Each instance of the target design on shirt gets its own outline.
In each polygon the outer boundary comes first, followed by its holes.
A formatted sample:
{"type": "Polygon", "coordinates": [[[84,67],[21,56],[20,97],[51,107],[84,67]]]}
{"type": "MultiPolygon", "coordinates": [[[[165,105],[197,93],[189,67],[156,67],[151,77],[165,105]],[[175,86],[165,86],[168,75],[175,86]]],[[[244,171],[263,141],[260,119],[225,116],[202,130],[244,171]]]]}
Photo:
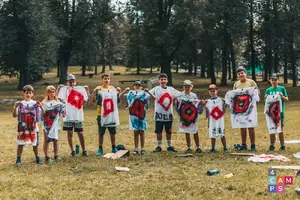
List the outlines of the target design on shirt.
{"type": "Polygon", "coordinates": [[[197,119],[198,115],[197,109],[193,103],[189,101],[182,101],[181,106],[180,104],[179,112],[180,118],[182,122],[183,125],[188,126],[195,123],[197,119]]]}
{"type": "Polygon", "coordinates": [[[210,115],[213,119],[217,120],[221,118],[222,118],[222,117],[224,114],[222,110],[218,107],[216,107],[212,109],[210,113],[210,115]]]}
{"type": "Polygon", "coordinates": [[[138,99],[134,100],[134,101],[132,105],[129,109],[130,115],[136,116],[137,117],[141,120],[144,120],[145,118],[146,113],[145,110],[145,105],[144,101],[142,101],[138,99]]]}
{"type": "Polygon", "coordinates": [[[68,98],[68,103],[72,105],[78,109],[81,109],[83,107],[84,97],[81,93],[75,90],[71,90],[69,95],[68,98]]]}
{"type": "Polygon", "coordinates": [[[281,110],[279,101],[274,101],[276,102],[272,102],[269,107],[269,115],[275,124],[278,126],[281,118],[281,110]]]}
{"type": "Polygon", "coordinates": [[[233,109],[235,113],[243,113],[247,112],[247,111],[249,108],[250,103],[252,100],[251,96],[246,94],[244,95],[240,95],[236,96],[234,100],[234,104],[233,109]]]}
{"type": "Polygon", "coordinates": [[[167,92],[163,94],[158,101],[158,102],[162,107],[165,111],[168,111],[170,107],[172,104],[173,99],[172,98],[169,93],[167,93],[167,92]]]}
{"type": "Polygon", "coordinates": [[[103,101],[103,117],[105,117],[111,113],[114,112],[114,104],[113,99],[109,98],[105,99],[103,101]]]}

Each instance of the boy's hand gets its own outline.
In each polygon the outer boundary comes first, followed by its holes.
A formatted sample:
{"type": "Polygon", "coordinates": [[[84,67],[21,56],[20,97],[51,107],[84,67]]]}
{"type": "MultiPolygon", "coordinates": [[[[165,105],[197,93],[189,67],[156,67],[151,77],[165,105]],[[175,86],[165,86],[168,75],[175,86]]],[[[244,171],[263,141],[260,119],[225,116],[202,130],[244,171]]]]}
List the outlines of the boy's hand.
{"type": "Polygon", "coordinates": [[[16,103],[15,101],[14,108],[17,108],[20,102],[18,100],[16,103]]]}
{"type": "Polygon", "coordinates": [[[127,92],[131,91],[130,90],[130,88],[128,87],[124,90],[127,92]]]}
{"type": "Polygon", "coordinates": [[[116,89],[119,94],[121,92],[121,88],[119,87],[116,88],[116,89]]]}
{"type": "Polygon", "coordinates": [[[38,101],[37,100],[37,105],[40,107],[42,107],[42,103],[38,101]]]}
{"type": "Polygon", "coordinates": [[[279,94],[282,98],[283,94],[282,91],[281,93],[280,91],[279,94]]]}
{"type": "Polygon", "coordinates": [[[207,99],[203,100],[205,99],[203,99],[201,100],[203,105],[205,105],[207,103],[207,99]]]}
{"type": "Polygon", "coordinates": [[[150,91],[148,90],[150,89],[146,88],[143,90],[148,93],[150,91]]]}

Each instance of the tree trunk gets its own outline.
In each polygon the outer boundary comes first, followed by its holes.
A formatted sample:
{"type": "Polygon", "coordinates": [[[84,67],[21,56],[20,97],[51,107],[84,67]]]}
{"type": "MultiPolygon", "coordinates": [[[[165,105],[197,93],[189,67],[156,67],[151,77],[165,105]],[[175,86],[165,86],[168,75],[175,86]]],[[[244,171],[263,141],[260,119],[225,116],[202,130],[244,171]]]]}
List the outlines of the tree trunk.
{"type": "Polygon", "coordinates": [[[153,65],[154,64],[150,63],[150,74],[154,73],[153,72],[153,65]]]}
{"type": "Polygon", "coordinates": [[[98,73],[98,65],[96,63],[95,65],[94,68],[95,66],[94,74],[97,75],[98,73]]]}
{"type": "Polygon", "coordinates": [[[57,78],[60,77],[60,70],[59,65],[59,61],[57,61],[57,78]]]}
{"type": "Polygon", "coordinates": [[[286,51],[284,54],[284,83],[287,84],[288,82],[288,69],[287,71],[288,67],[288,57],[286,51]]]}
{"type": "Polygon", "coordinates": [[[168,78],[168,84],[166,85],[171,86],[172,86],[172,76],[170,64],[172,62],[170,61],[165,60],[160,63],[161,69],[161,73],[163,73],[167,74],[168,78]]]}
{"type": "Polygon", "coordinates": [[[102,67],[102,73],[105,73],[106,63],[105,57],[103,60],[102,67]]]}
{"type": "Polygon", "coordinates": [[[256,81],[255,64],[255,56],[254,39],[254,35],[253,31],[254,27],[254,19],[253,8],[254,0],[251,0],[250,5],[250,30],[249,34],[250,40],[251,58],[251,64],[252,74],[252,78],[255,82],[256,81]]]}
{"type": "Polygon", "coordinates": [[[193,39],[193,55],[194,69],[194,76],[198,75],[197,74],[197,64],[198,66],[197,59],[197,43],[195,39],[193,39]]]}
{"type": "Polygon", "coordinates": [[[60,75],[59,84],[64,84],[66,83],[66,79],[68,71],[68,61],[63,59],[60,59],[59,63],[60,67],[59,66],[60,71],[60,75]]]}
{"type": "Polygon", "coordinates": [[[228,80],[231,80],[232,78],[232,77],[231,74],[232,76],[231,71],[231,66],[230,59],[229,57],[227,61],[228,69],[228,80]]]}
{"type": "Polygon", "coordinates": [[[112,60],[110,55],[109,57],[109,64],[108,62],[109,66],[109,70],[112,70],[112,60]]]}
{"type": "Polygon", "coordinates": [[[86,76],[86,65],[85,62],[82,66],[82,76],[86,76]]]}
{"type": "Polygon", "coordinates": [[[190,58],[188,61],[188,74],[192,74],[193,70],[192,60],[190,58]]]}
{"type": "Polygon", "coordinates": [[[211,80],[211,84],[216,84],[216,80],[214,66],[214,51],[213,46],[214,45],[210,44],[209,60],[209,72],[211,80]]]}
{"type": "Polygon", "coordinates": [[[229,43],[230,57],[232,72],[232,81],[236,81],[237,80],[236,65],[235,58],[235,54],[233,42],[231,35],[229,35],[229,43]]]}
{"type": "Polygon", "coordinates": [[[225,26],[224,37],[224,41],[222,53],[222,72],[221,85],[227,85],[227,72],[228,56],[228,34],[226,30],[226,24],[225,26]]]}
{"type": "Polygon", "coordinates": [[[179,63],[180,62],[176,61],[176,73],[180,72],[179,71],[179,63]]]}

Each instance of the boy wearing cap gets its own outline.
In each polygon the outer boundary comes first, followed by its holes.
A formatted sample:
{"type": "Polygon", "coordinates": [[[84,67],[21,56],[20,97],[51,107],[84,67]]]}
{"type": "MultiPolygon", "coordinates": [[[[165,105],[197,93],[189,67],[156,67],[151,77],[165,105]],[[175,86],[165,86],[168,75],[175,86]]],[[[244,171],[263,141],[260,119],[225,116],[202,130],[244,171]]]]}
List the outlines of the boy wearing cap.
{"type": "MultiPolygon", "coordinates": [[[[139,138],[140,136],[141,148],[141,155],[145,154],[144,143],[145,140],[144,135],[144,131],[147,130],[146,113],[146,109],[149,99],[150,101],[151,96],[149,94],[142,90],[142,82],[138,80],[133,83],[133,90],[130,90],[130,88],[126,88],[125,91],[130,91],[126,94],[124,94],[124,98],[126,99],[127,107],[129,111],[129,129],[134,131],[134,145],[135,147],[134,154],[137,155],[139,154],[138,143],[139,145],[139,138]]],[[[152,97],[155,98],[153,95],[152,97]]]]}
{"type": "MultiPolygon", "coordinates": [[[[195,127],[194,130],[192,129],[187,128],[185,131],[186,142],[187,144],[187,151],[186,149],[185,153],[190,153],[192,152],[190,135],[193,134],[196,147],[196,151],[197,153],[201,153],[203,151],[200,149],[200,145],[198,131],[198,125],[197,121],[198,117],[198,114],[201,114],[203,110],[202,109],[202,103],[203,102],[199,101],[197,96],[196,94],[192,92],[193,87],[193,83],[189,80],[185,80],[183,84],[183,91],[181,94],[177,99],[176,104],[177,111],[179,112],[180,108],[179,110],[180,101],[188,102],[192,102],[194,104],[192,105],[196,106],[197,112],[194,119],[196,119],[194,126],[195,127]],[[197,101],[198,100],[198,106],[194,105],[196,103],[193,101],[197,101]]],[[[190,111],[190,110],[184,113],[188,115],[189,116],[194,115],[194,113],[187,113],[192,111],[190,111]]],[[[179,120],[179,125],[180,123],[180,118],[179,120]]],[[[189,104],[184,104],[187,105],[189,104]]],[[[180,126],[179,129],[180,131],[180,126]]]]}
{"type": "Polygon", "coordinates": [[[206,104],[206,118],[208,118],[208,122],[209,136],[211,139],[211,144],[212,148],[211,148],[210,152],[216,152],[215,146],[216,140],[216,138],[221,138],[222,146],[223,144],[223,149],[225,153],[229,152],[229,151],[226,146],[225,132],[225,128],[224,117],[226,110],[226,105],[223,99],[218,96],[218,89],[216,85],[212,84],[208,87],[210,98],[205,101],[204,104],[206,104]]]}
{"type": "Polygon", "coordinates": [[[158,81],[160,85],[153,88],[149,91],[146,88],[145,91],[151,95],[152,93],[155,97],[155,110],[154,114],[155,126],[155,132],[157,135],[157,141],[158,145],[154,151],[155,152],[161,152],[162,150],[161,145],[162,147],[162,136],[163,128],[165,128],[167,143],[167,150],[171,152],[177,152],[176,147],[175,149],[172,145],[172,132],[173,110],[173,100],[182,94],[178,91],[172,87],[168,86],[167,85],[168,81],[168,77],[165,73],[161,73],[158,78],[158,81]]]}
{"type": "Polygon", "coordinates": [[[83,150],[82,155],[84,156],[88,156],[88,153],[85,148],[85,143],[83,131],[83,124],[84,118],[83,107],[83,103],[88,100],[88,86],[76,86],[76,77],[72,74],[67,74],[67,86],[59,86],[58,98],[62,100],[62,101],[66,103],[66,114],[63,120],[64,121],[63,128],[64,131],[67,131],[68,135],[68,141],[71,151],[71,156],[75,156],[75,154],[72,137],[73,137],[73,131],[77,132],[82,149],[83,150]]]}
{"type": "MultiPolygon", "coordinates": [[[[237,70],[237,75],[239,79],[234,85],[233,88],[233,90],[239,89],[252,87],[256,87],[257,89],[257,85],[256,82],[251,79],[249,79],[245,76],[247,76],[246,69],[243,67],[239,67],[237,70]]],[[[246,139],[247,141],[247,128],[242,128],[240,129],[241,135],[242,145],[237,145],[238,149],[236,150],[247,150],[246,139]]],[[[251,151],[256,151],[255,140],[255,132],[254,128],[248,128],[251,145],[251,151]]]]}
{"type": "MultiPolygon", "coordinates": [[[[98,86],[94,89],[92,97],[92,101],[97,103],[97,116],[98,128],[98,132],[99,138],[98,136],[99,147],[97,152],[96,155],[99,156],[103,154],[103,145],[104,137],[106,129],[108,129],[110,136],[112,148],[112,152],[115,153],[119,150],[116,147],[116,140],[115,136],[117,132],[116,129],[117,124],[114,126],[103,126],[101,123],[101,114],[102,110],[103,92],[106,91],[110,91],[112,92],[116,90],[117,92],[117,96],[113,97],[117,99],[117,103],[121,102],[120,101],[119,97],[121,94],[119,95],[120,89],[118,86],[117,90],[114,86],[110,85],[110,83],[111,79],[109,74],[105,73],[103,74],[102,75],[102,85],[98,86]]],[[[115,116],[116,119],[119,116],[115,116]]]]}
{"type": "MultiPolygon", "coordinates": [[[[278,78],[277,74],[273,74],[270,78],[270,83],[271,81],[272,86],[268,88],[265,92],[265,98],[267,98],[269,94],[270,95],[276,95],[276,94],[280,95],[281,99],[281,118],[280,124],[281,122],[281,128],[282,132],[279,133],[279,138],[281,146],[280,149],[281,151],[285,151],[286,149],[284,145],[284,136],[283,132],[284,122],[284,104],[289,100],[288,98],[288,94],[285,87],[278,85],[279,81],[279,76],[278,78]]],[[[269,151],[273,151],[275,150],[275,146],[274,146],[276,138],[275,134],[270,134],[270,146],[268,150],[269,151]]]]}

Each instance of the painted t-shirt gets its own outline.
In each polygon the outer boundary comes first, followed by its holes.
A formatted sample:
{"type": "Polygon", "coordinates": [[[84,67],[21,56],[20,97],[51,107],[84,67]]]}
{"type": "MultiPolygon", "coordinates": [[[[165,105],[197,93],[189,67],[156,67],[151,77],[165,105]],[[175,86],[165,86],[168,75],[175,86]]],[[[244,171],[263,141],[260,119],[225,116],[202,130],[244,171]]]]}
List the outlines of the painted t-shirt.
{"type": "Polygon", "coordinates": [[[234,87],[233,85],[233,90],[246,88],[253,87],[257,87],[257,86],[256,82],[251,79],[246,79],[246,81],[244,82],[239,81],[235,82],[234,87]]]}
{"type": "Polygon", "coordinates": [[[225,134],[225,129],[224,118],[226,110],[226,105],[223,99],[219,97],[215,97],[217,98],[210,98],[207,100],[206,107],[206,116],[208,119],[208,123],[209,137],[212,138],[219,138],[224,136],[225,134]]]}
{"type": "Polygon", "coordinates": [[[142,90],[130,90],[127,94],[123,95],[126,100],[128,105],[129,113],[129,129],[132,130],[147,130],[146,113],[147,103],[148,105],[148,100],[150,99],[150,95],[145,92],[142,90]]]}
{"type": "Polygon", "coordinates": [[[155,105],[154,120],[157,121],[172,121],[173,119],[173,100],[182,94],[178,91],[172,87],[167,86],[166,88],[162,88],[161,86],[157,86],[153,88],[149,91],[156,97],[155,101],[155,105]]]}
{"type": "Polygon", "coordinates": [[[201,100],[198,99],[196,94],[194,93],[185,94],[187,93],[182,92],[180,96],[176,99],[176,109],[178,113],[179,117],[178,118],[178,131],[181,132],[189,133],[194,134],[198,132],[198,115],[202,113],[203,109],[202,108],[202,104],[201,100]]]}
{"type": "MultiPolygon", "coordinates": [[[[282,96],[288,97],[288,94],[286,88],[282,86],[278,86],[275,88],[271,87],[269,88],[265,91],[265,95],[263,96],[269,95],[273,95],[281,93],[284,95],[282,96]]],[[[284,119],[285,109],[285,103],[282,99],[282,103],[281,114],[284,119]]]]}
{"type": "Polygon", "coordinates": [[[225,101],[230,107],[232,128],[252,128],[258,126],[257,103],[260,100],[259,95],[259,90],[256,88],[252,87],[250,88],[246,88],[229,91],[226,93],[225,97],[225,101]]]}
{"type": "Polygon", "coordinates": [[[100,95],[102,100],[101,109],[101,126],[104,127],[115,127],[119,125],[119,120],[118,105],[118,93],[116,89],[114,88],[111,90],[102,90],[100,91],[100,95]]]}
{"type": "Polygon", "coordinates": [[[270,134],[276,133],[280,133],[282,132],[281,121],[281,117],[282,117],[281,113],[282,104],[282,100],[279,94],[276,94],[272,95],[268,95],[266,99],[265,104],[264,111],[267,123],[267,126],[270,134]]]}
{"type": "Polygon", "coordinates": [[[102,86],[98,86],[94,89],[94,93],[96,98],[97,108],[97,116],[101,116],[101,112],[102,98],[100,94],[101,90],[111,90],[116,89],[112,86],[110,85],[106,88],[105,88],[102,86]]]}
{"type": "Polygon", "coordinates": [[[60,116],[62,116],[64,114],[65,110],[65,104],[59,101],[53,100],[49,100],[51,101],[47,101],[43,102],[43,107],[45,111],[45,113],[42,119],[43,119],[43,128],[47,135],[47,137],[48,141],[57,140],[58,140],[58,132],[60,129],[60,116]]]}
{"type": "Polygon", "coordinates": [[[28,101],[22,100],[24,101],[19,102],[19,104],[16,110],[16,111],[18,118],[18,130],[17,144],[20,145],[28,145],[37,146],[38,144],[38,138],[37,133],[39,130],[37,123],[38,122],[40,121],[41,117],[41,111],[36,101],[32,100],[28,101]]]}
{"type": "Polygon", "coordinates": [[[84,121],[84,117],[83,108],[84,101],[88,101],[88,95],[86,90],[85,87],[81,86],[69,87],[70,86],[65,86],[60,89],[58,96],[58,98],[63,100],[64,103],[65,101],[66,107],[66,114],[63,120],[63,121],[68,122],[80,122],[84,121]]]}

